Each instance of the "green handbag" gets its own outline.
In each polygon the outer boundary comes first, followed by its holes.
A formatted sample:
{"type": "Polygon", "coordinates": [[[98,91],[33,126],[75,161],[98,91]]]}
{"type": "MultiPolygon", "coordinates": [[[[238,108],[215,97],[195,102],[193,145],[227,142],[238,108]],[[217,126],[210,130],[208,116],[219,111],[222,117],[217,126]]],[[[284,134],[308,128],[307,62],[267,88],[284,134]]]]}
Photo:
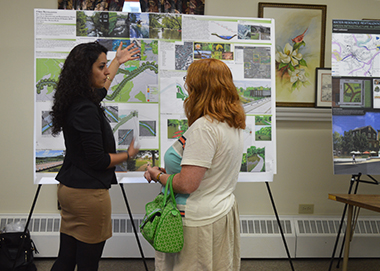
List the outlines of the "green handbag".
{"type": "Polygon", "coordinates": [[[178,209],[177,208],[172,185],[174,174],[171,174],[168,179],[165,188],[165,193],[161,193],[151,202],[147,203],[145,207],[146,213],[140,226],[140,230],[143,236],[153,247],[157,251],[168,253],[175,253],[181,251],[184,243],[182,218],[178,209]]]}

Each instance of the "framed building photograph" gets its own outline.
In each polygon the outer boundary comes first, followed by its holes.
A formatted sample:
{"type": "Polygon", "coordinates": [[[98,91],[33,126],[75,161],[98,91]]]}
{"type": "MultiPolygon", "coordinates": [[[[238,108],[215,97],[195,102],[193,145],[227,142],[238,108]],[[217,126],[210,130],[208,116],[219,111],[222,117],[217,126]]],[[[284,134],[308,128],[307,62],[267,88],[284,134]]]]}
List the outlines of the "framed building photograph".
{"type": "Polygon", "coordinates": [[[331,68],[316,68],[316,74],[315,95],[315,107],[320,108],[331,108],[332,104],[332,85],[331,68]]]}
{"type": "Polygon", "coordinates": [[[275,36],[276,48],[275,52],[276,64],[276,106],[301,107],[315,107],[315,69],[318,67],[324,67],[326,15],[327,5],[313,5],[299,4],[267,3],[261,2],[257,4],[259,12],[258,17],[263,18],[273,18],[275,21],[275,36]]]}

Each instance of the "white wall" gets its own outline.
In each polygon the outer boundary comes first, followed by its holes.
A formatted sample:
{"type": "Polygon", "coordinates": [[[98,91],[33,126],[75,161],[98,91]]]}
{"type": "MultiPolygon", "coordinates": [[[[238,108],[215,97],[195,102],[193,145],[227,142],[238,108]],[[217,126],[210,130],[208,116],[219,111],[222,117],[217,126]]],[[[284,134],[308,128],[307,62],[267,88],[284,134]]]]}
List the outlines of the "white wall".
{"type": "MultiPolygon", "coordinates": [[[[33,182],[33,113],[34,109],[33,82],[34,65],[33,60],[33,37],[34,33],[33,22],[33,8],[57,9],[57,0],[8,0],[1,3],[0,16],[0,26],[1,40],[0,45],[1,59],[0,66],[1,90],[0,113],[1,119],[0,146],[0,213],[28,213],[37,187],[33,182]]],[[[277,121],[277,147],[278,169],[274,181],[270,186],[280,215],[298,215],[298,204],[314,204],[315,215],[341,215],[343,205],[327,199],[328,193],[347,193],[351,175],[333,175],[331,147],[331,122],[277,121]]],[[[330,68],[331,19],[350,19],[377,18],[380,7],[380,0],[355,1],[351,0],[335,0],[327,2],[317,0],[313,1],[291,1],[294,3],[327,4],[326,51],[325,66],[330,68]]],[[[236,194],[241,215],[272,215],[273,211],[265,183],[238,183],[236,194]]],[[[205,14],[220,16],[257,17],[258,11],[258,2],[245,0],[206,0],[205,14]]],[[[152,200],[160,188],[152,184],[134,184],[125,186],[129,202],[133,213],[144,213],[145,202],[152,200]]],[[[56,190],[55,185],[44,185],[41,190],[34,213],[57,213],[56,190]]],[[[115,186],[111,190],[114,213],[127,213],[119,186],[115,186]]],[[[360,193],[380,193],[380,187],[362,183],[360,193]]],[[[374,215],[376,214],[362,210],[362,214],[374,215]]]]}

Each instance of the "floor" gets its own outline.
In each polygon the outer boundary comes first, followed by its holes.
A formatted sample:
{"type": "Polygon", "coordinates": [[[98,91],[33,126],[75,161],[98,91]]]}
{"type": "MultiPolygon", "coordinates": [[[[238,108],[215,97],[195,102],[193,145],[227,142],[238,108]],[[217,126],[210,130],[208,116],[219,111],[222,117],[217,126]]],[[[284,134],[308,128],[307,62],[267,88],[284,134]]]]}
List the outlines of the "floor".
{"type": "MultiPolygon", "coordinates": [[[[294,270],[292,270],[289,259],[243,259],[241,265],[241,271],[300,271],[329,271],[330,259],[292,259],[293,266],[294,270]]],[[[99,266],[99,271],[145,271],[144,263],[142,259],[101,259],[99,266]]],[[[350,259],[348,265],[348,271],[380,271],[380,258],[372,259],[350,259]]],[[[36,258],[35,261],[38,271],[49,271],[55,259],[36,258]]],[[[146,259],[147,266],[149,271],[154,271],[154,259],[146,259]]],[[[342,261],[340,265],[337,269],[337,260],[335,260],[330,271],[335,271],[342,270],[342,261]]]]}

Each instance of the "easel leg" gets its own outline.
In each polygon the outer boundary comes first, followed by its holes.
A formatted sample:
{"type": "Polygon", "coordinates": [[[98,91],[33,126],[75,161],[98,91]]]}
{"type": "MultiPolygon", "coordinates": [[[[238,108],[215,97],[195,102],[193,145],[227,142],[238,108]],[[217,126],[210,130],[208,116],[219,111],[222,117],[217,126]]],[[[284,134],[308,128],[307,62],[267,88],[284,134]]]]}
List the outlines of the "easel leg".
{"type": "MultiPolygon", "coordinates": [[[[335,258],[335,255],[341,232],[347,209],[347,204],[345,204],[342,215],[341,219],[340,224],[337,235],[332,254],[328,271],[331,271],[332,265],[335,258]]],[[[352,188],[355,181],[355,175],[352,175],[352,176],[348,192],[348,194],[351,194],[352,188]]],[[[340,254],[338,261],[337,266],[338,269],[341,256],[340,254]]],[[[343,239],[342,248],[344,245],[345,239],[343,239]]],[[[356,188],[355,190],[357,190],[357,185],[356,188]]],[[[359,176],[360,178],[360,175],[359,176]]]]}
{"type": "Polygon", "coordinates": [[[137,232],[136,227],[134,223],[132,215],[127,198],[124,188],[123,184],[122,183],[118,184],[120,185],[122,192],[126,205],[129,215],[130,219],[134,232],[135,236],[140,252],[142,258],[144,263],[145,269],[147,271],[148,271],[147,263],[146,262],[142,248],[137,232]]]}
{"type": "MultiPolygon", "coordinates": [[[[344,237],[341,248],[339,255],[337,266],[337,268],[339,268],[341,259],[342,259],[342,255],[346,240],[346,237],[344,237]]],[[[356,181],[355,189],[354,190],[353,194],[357,194],[358,187],[360,180],[360,174],[358,178],[356,181]]],[[[346,233],[344,234],[347,234],[347,230],[346,233]]],[[[351,194],[350,191],[349,194],[351,194]]],[[[352,221],[349,222],[352,223],[352,221]]],[[[348,220],[347,223],[348,225],[348,220]]]]}
{"type": "Polygon", "coordinates": [[[281,234],[282,238],[284,244],[291,268],[294,271],[294,267],[291,258],[286,241],[283,231],[278,214],[276,208],[273,197],[271,192],[270,187],[268,182],[265,182],[266,184],[267,189],[269,194],[272,205],[276,218],[281,234]]]}
{"type": "MultiPolygon", "coordinates": [[[[346,203],[342,214],[342,215],[339,228],[338,231],[335,243],[333,250],[332,256],[330,262],[329,268],[328,271],[331,271],[332,265],[335,258],[335,254],[339,240],[340,235],[342,228],[346,213],[347,209],[347,205],[346,203]]],[[[338,259],[337,268],[339,268],[339,261],[338,259]]],[[[344,240],[346,239],[343,239],[342,247],[344,244],[344,240]]],[[[340,260],[340,257],[339,258],[340,260]]]]}
{"type": "MultiPolygon", "coordinates": [[[[360,173],[357,175],[352,175],[348,192],[348,194],[351,194],[354,183],[356,183],[353,195],[357,193],[359,183],[361,182],[373,184],[378,184],[378,182],[369,175],[368,176],[375,182],[361,181],[360,178],[362,174],[360,173]]],[[[347,205],[346,203],[342,214],[342,215],[339,228],[337,235],[336,240],[331,258],[329,267],[328,271],[331,271],[332,265],[335,258],[335,255],[341,231],[345,217],[347,209],[347,205]]],[[[342,242],[341,248],[338,259],[337,266],[335,267],[339,268],[340,264],[340,261],[342,257],[343,250],[346,240],[346,235],[345,235],[342,242]]]]}
{"type": "Polygon", "coordinates": [[[345,249],[344,253],[343,266],[342,270],[345,271],[347,271],[348,262],[349,254],[350,243],[352,226],[352,222],[353,206],[351,205],[349,205],[347,221],[347,225],[345,241],[345,249]]]}
{"type": "Polygon", "coordinates": [[[26,225],[25,224],[25,229],[27,229],[29,225],[32,215],[33,212],[36,204],[39,193],[42,186],[42,184],[38,184],[38,187],[32,204],[31,210],[30,210],[26,225]]]}
{"type": "MultiPolygon", "coordinates": [[[[28,217],[27,222],[24,229],[24,233],[26,233],[28,229],[29,224],[34,210],[39,193],[41,188],[42,184],[39,184],[33,201],[28,217]]],[[[12,271],[14,271],[16,266],[16,262],[19,257],[21,253],[22,245],[23,247],[24,239],[22,243],[18,248],[15,260],[13,264],[12,271]]]]}

